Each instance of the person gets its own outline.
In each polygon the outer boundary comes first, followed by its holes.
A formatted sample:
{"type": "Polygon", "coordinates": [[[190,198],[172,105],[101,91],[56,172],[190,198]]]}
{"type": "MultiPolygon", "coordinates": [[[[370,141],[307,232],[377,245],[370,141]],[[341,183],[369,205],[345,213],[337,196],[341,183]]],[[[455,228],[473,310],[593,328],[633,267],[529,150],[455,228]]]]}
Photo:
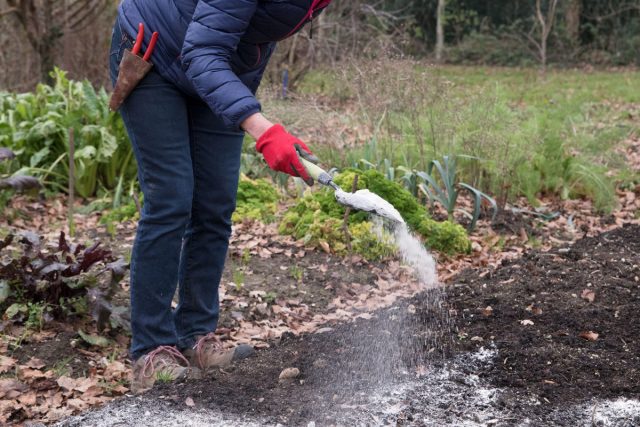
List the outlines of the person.
{"type": "Polygon", "coordinates": [[[118,107],[133,146],[144,203],[131,256],[131,320],[132,338],[130,356],[133,363],[132,391],[137,393],[151,388],[157,379],[176,380],[186,378],[190,366],[205,371],[251,355],[254,349],[246,344],[225,350],[215,334],[219,312],[218,288],[227,252],[239,176],[241,150],[245,132],[256,140],[256,147],[271,168],[312,182],[298,156],[313,159],[312,153],[302,141],[287,132],[282,125],[272,123],[263,115],[255,94],[277,42],[297,32],[320,13],[332,0],[123,0],[119,5],[110,54],[110,75],[115,85],[124,51],[133,47],[141,22],[145,26],[143,50],[149,47],[152,31],[160,34],[150,59],[153,67],[118,107]],[[177,287],[178,303],[175,309],[170,308],[177,287]]]}

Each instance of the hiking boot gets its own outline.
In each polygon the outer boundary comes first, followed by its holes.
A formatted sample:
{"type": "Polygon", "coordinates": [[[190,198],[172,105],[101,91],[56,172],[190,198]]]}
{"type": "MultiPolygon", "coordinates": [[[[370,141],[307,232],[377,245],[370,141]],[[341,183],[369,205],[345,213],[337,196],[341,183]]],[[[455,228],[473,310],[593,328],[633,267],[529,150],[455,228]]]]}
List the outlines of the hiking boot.
{"type": "Polygon", "coordinates": [[[250,357],[254,352],[253,346],[242,344],[232,349],[224,349],[222,343],[213,332],[203,336],[196,336],[196,344],[191,348],[184,351],[184,354],[193,366],[204,371],[214,368],[227,366],[234,361],[250,357]]]}
{"type": "Polygon", "coordinates": [[[133,368],[133,379],[131,385],[131,389],[134,394],[141,393],[152,388],[156,381],[161,382],[170,382],[185,379],[189,372],[189,362],[176,347],[170,346],[160,346],[147,354],[137,359],[133,368]]]}

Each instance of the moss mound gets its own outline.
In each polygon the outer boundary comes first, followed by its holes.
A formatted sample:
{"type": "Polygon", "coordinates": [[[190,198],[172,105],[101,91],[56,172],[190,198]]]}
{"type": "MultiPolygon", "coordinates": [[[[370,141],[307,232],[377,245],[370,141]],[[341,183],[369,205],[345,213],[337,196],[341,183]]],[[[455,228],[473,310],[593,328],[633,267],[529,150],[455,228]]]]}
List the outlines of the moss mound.
{"type": "MultiPolygon", "coordinates": [[[[348,169],[334,178],[335,182],[345,189],[351,189],[354,177],[358,173],[358,189],[368,189],[384,198],[396,207],[412,230],[422,236],[427,247],[448,254],[470,252],[470,242],[464,229],[459,225],[448,221],[438,222],[430,218],[425,208],[407,191],[398,184],[388,180],[376,170],[361,171],[348,169]]],[[[285,214],[279,228],[281,233],[290,234],[310,244],[327,244],[336,253],[344,253],[346,240],[342,227],[342,220],[345,209],[336,202],[332,191],[327,190],[307,194],[285,214]]],[[[352,245],[355,252],[359,253],[369,259],[376,259],[387,255],[394,250],[389,242],[379,241],[365,212],[353,212],[349,218],[349,230],[353,239],[352,245]]]]}
{"type": "Polygon", "coordinates": [[[252,180],[242,174],[238,187],[237,200],[236,209],[232,217],[233,222],[241,222],[248,219],[255,220],[259,220],[265,223],[270,223],[275,221],[275,216],[277,209],[277,203],[280,197],[279,193],[272,183],[262,179],[258,179],[252,180]]]}

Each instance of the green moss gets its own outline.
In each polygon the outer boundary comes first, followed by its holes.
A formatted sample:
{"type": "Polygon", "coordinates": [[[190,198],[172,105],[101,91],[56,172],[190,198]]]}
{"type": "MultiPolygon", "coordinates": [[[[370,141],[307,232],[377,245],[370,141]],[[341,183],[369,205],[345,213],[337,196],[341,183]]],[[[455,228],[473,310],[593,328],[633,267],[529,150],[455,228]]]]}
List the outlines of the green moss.
{"type": "MultiPolygon", "coordinates": [[[[358,174],[358,189],[366,188],[386,199],[397,208],[411,229],[421,235],[429,248],[450,254],[469,252],[471,247],[465,230],[461,226],[448,221],[438,222],[431,219],[425,208],[407,191],[398,184],[388,180],[376,170],[361,171],[348,169],[333,179],[343,189],[351,190],[355,174],[358,174]]],[[[285,214],[279,228],[281,233],[289,234],[310,244],[318,244],[322,241],[326,242],[334,252],[340,253],[345,246],[345,239],[342,227],[345,208],[335,201],[333,191],[326,190],[307,194],[285,214]]],[[[352,244],[353,250],[369,259],[378,259],[392,252],[388,242],[380,242],[367,221],[369,214],[364,212],[352,212],[349,217],[349,229],[353,239],[352,244]]]]}
{"type": "Polygon", "coordinates": [[[423,218],[414,229],[416,232],[425,238],[425,245],[430,248],[447,254],[468,253],[471,251],[471,244],[463,227],[450,221],[438,222],[429,218],[423,218]]]}
{"type": "Polygon", "coordinates": [[[361,223],[350,225],[349,228],[352,240],[351,242],[352,248],[355,253],[362,254],[366,259],[373,260],[382,259],[394,254],[397,249],[393,242],[391,236],[380,238],[373,230],[373,224],[370,222],[361,222],[361,223]]]}
{"type": "Polygon", "coordinates": [[[277,210],[277,203],[279,199],[279,194],[275,187],[268,181],[261,179],[252,180],[243,175],[240,180],[238,187],[237,200],[237,205],[232,217],[233,222],[241,222],[248,219],[257,220],[267,223],[275,221],[275,214],[277,210]]]}
{"type": "Polygon", "coordinates": [[[102,224],[109,225],[115,223],[119,223],[130,220],[135,220],[139,219],[138,211],[134,201],[132,199],[129,203],[116,208],[109,211],[100,218],[100,223],[102,224]]]}

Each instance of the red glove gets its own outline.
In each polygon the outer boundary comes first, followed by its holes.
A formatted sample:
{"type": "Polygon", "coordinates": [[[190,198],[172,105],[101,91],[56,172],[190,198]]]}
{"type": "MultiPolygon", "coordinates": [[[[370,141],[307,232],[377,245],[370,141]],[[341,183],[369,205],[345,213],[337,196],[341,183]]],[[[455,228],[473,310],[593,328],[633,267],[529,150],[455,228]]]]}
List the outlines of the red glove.
{"type": "Polygon", "coordinates": [[[309,185],[313,185],[313,180],[308,174],[305,168],[301,162],[299,156],[303,157],[307,160],[317,163],[317,159],[303,142],[286,131],[283,126],[279,124],[275,124],[262,134],[256,144],[257,151],[263,154],[264,158],[271,169],[302,178],[309,185]]]}

